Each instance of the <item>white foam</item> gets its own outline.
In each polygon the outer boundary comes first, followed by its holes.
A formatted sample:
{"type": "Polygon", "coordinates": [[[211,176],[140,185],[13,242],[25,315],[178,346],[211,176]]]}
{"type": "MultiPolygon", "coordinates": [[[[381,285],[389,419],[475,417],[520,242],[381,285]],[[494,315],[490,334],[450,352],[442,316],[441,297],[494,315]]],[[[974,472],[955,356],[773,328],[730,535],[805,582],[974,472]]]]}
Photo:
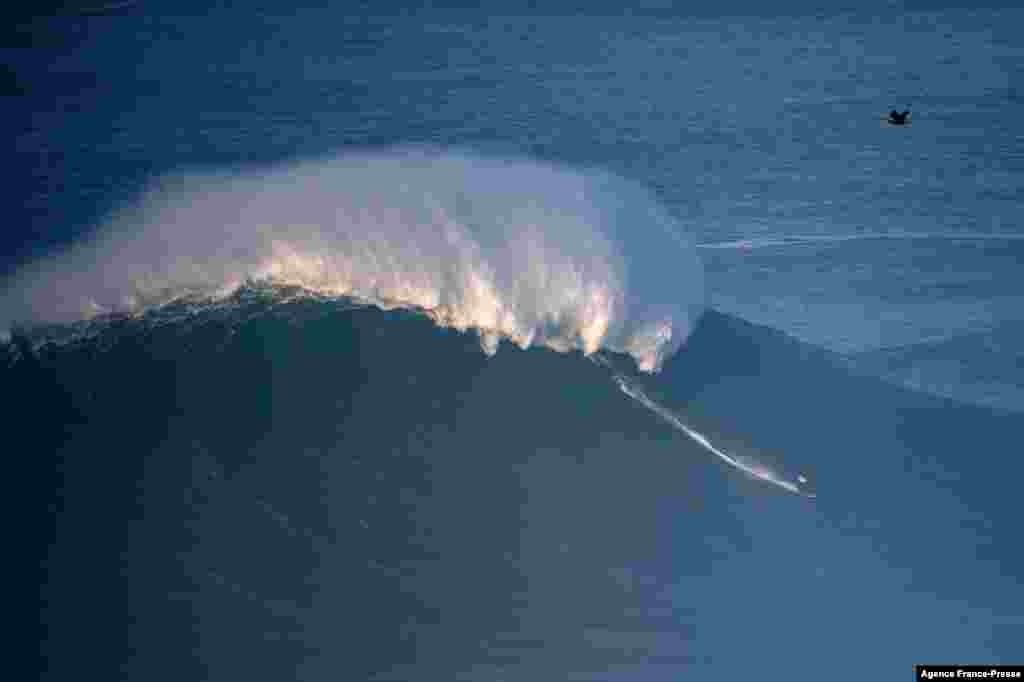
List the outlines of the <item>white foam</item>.
{"type": "Polygon", "coordinates": [[[577,171],[526,160],[497,159],[416,148],[352,155],[261,170],[177,176],[157,181],[138,203],[119,211],[91,238],[19,271],[0,294],[0,329],[22,324],[71,322],[111,313],[141,313],[182,298],[222,300],[248,281],[297,287],[317,296],[349,297],[381,305],[421,309],[439,324],[479,332],[484,351],[495,353],[502,337],[521,345],[541,344],[560,351],[577,349],[589,354],[601,348],[630,353],[642,369],[655,372],[686,338],[704,304],[703,272],[694,247],[643,189],[605,173],[577,171]]]}

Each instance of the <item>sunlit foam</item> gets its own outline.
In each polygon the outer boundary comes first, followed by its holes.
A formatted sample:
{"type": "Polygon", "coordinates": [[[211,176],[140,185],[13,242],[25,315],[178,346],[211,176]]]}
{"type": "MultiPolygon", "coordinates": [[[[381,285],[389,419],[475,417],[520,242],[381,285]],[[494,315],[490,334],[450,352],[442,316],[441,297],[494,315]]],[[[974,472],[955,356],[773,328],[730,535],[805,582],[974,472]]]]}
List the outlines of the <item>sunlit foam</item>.
{"type": "Polygon", "coordinates": [[[629,353],[644,371],[656,371],[687,337],[704,302],[702,269],[695,248],[649,194],[635,185],[605,173],[573,170],[526,160],[505,160],[419,149],[349,155],[256,171],[178,176],[157,181],[136,203],[117,212],[93,235],[58,254],[21,268],[0,293],[0,328],[41,323],[64,323],[111,314],[141,314],[176,300],[223,301],[247,283],[294,288],[319,297],[349,297],[381,306],[419,309],[441,325],[478,332],[483,350],[493,355],[504,338],[524,348],[538,344],[560,351],[578,350],[590,355],[602,348],[629,353]]]}

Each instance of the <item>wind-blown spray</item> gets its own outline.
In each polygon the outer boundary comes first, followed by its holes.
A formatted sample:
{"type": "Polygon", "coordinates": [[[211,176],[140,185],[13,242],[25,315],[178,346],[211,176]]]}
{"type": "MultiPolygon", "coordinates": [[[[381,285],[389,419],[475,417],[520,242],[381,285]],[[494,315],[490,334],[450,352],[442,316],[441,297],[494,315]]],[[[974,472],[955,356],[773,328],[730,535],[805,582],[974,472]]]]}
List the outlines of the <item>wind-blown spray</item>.
{"type": "Polygon", "coordinates": [[[66,323],[112,315],[139,315],[176,301],[223,301],[248,283],[293,288],[310,295],[354,299],[382,306],[421,310],[439,324],[479,333],[484,351],[494,353],[503,337],[524,347],[537,344],[561,351],[577,349],[589,354],[603,348],[630,354],[643,371],[655,371],[684,342],[704,304],[703,273],[695,248],[644,189],[601,172],[582,172],[532,161],[499,159],[418,149],[401,149],[300,163],[266,170],[163,178],[136,203],[116,213],[93,236],[17,272],[0,293],[0,330],[42,323],[66,323]]]}

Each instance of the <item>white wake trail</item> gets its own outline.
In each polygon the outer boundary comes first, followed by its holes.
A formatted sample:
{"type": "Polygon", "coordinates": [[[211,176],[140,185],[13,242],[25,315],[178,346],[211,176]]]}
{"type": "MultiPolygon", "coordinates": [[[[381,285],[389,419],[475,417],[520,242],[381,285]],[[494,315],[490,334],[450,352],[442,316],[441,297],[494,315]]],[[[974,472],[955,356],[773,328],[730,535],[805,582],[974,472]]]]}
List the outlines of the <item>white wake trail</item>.
{"type": "Polygon", "coordinates": [[[651,398],[639,387],[632,383],[623,375],[615,371],[605,359],[595,355],[592,359],[612,372],[612,379],[623,393],[650,410],[671,426],[684,434],[703,448],[732,467],[754,478],[768,483],[794,494],[811,499],[816,498],[816,494],[805,489],[807,479],[801,475],[796,482],[786,480],[766,466],[741,460],[718,448],[704,435],[686,424],[675,414],[651,398]]]}
{"type": "Polygon", "coordinates": [[[700,243],[695,245],[698,250],[751,250],[769,248],[806,246],[821,244],[835,244],[856,241],[945,241],[968,242],[1005,241],[1010,242],[1024,240],[1024,234],[1013,233],[949,232],[869,232],[849,234],[810,234],[763,236],[737,239],[725,241],[700,243]]]}

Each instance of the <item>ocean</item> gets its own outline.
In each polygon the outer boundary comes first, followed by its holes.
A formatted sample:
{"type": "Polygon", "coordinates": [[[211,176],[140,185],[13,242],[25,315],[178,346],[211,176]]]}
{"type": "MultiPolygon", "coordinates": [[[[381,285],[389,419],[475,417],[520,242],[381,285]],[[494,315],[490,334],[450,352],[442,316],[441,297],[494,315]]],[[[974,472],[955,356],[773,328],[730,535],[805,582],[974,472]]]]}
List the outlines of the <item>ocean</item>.
{"type": "Polygon", "coordinates": [[[13,538],[26,605],[26,650],[42,679],[207,680],[680,680],[896,678],[918,663],[1020,663],[1024,654],[1024,560],[1020,540],[1020,440],[1024,421],[1024,10],[889,3],[758,8],[734,0],[700,12],[660,6],[510,4],[486,7],[255,3],[139,2],[42,9],[8,22],[3,113],[14,140],[6,181],[9,210],[0,242],[0,380],[13,538]],[[911,110],[909,126],[887,124],[889,110],[911,110]]]}

